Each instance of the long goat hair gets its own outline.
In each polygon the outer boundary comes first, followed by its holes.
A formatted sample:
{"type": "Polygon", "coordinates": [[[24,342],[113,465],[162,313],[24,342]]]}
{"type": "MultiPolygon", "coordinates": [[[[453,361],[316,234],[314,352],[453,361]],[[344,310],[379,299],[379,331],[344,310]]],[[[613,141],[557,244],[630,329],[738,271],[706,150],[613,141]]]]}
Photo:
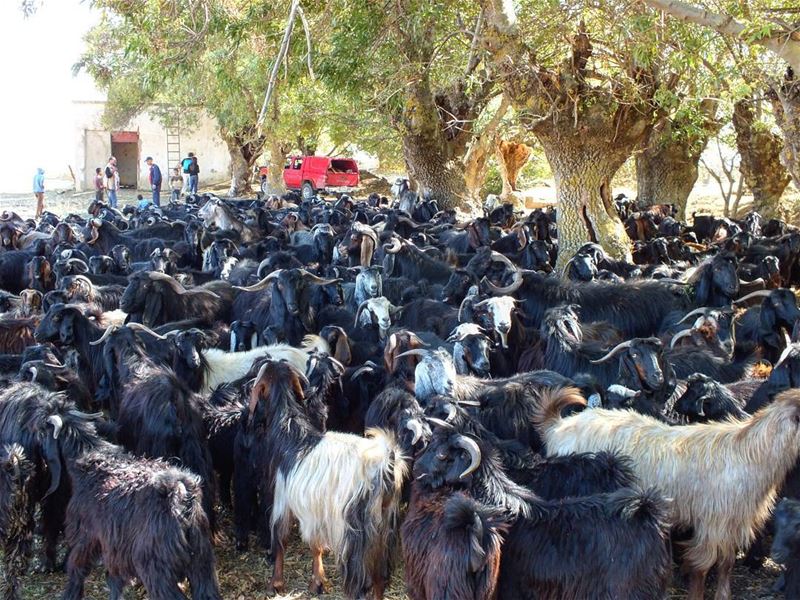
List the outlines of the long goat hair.
{"type": "Polygon", "coordinates": [[[314,557],[313,587],[320,591],[327,586],[321,562],[323,549],[331,549],[337,557],[342,574],[344,593],[349,598],[359,598],[370,594],[381,598],[390,573],[390,555],[396,533],[400,492],[407,467],[398,444],[390,433],[382,430],[369,430],[366,437],[330,432],[324,435],[312,426],[304,407],[303,375],[287,362],[267,361],[259,371],[251,395],[249,410],[250,427],[264,430],[256,460],[260,470],[274,481],[274,499],[271,518],[273,556],[276,563],[271,585],[279,593],[283,588],[283,548],[294,517],[299,522],[301,537],[311,546],[314,557]]]}
{"type": "Polygon", "coordinates": [[[800,454],[800,391],[785,392],[773,403],[746,420],[733,420],[685,426],[671,426],[632,411],[590,409],[562,419],[560,411],[576,404],[585,406],[585,401],[574,387],[543,391],[536,415],[537,425],[548,453],[559,455],[578,452],[618,451],[631,457],[633,468],[642,485],[658,487],[666,496],[673,498],[672,513],[676,525],[693,528],[693,536],[686,544],[685,557],[693,571],[703,574],[719,561],[731,567],[737,550],[746,548],[768,517],[775,502],[777,491],[800,454]]]}

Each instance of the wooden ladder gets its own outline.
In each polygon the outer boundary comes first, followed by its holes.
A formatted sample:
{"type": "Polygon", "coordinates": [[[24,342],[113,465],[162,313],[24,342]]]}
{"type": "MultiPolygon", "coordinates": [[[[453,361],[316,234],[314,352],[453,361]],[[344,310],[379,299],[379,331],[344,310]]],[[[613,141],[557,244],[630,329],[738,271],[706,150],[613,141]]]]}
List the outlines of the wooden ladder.
{"type": "Polygon", "coordinates": [[[181,167],[182,154],[181,153],[180,122],[178,116],[176,116],[171,125],[166,128],[167,152],[168,169],[171,173],[172,168],[181,167]]]}

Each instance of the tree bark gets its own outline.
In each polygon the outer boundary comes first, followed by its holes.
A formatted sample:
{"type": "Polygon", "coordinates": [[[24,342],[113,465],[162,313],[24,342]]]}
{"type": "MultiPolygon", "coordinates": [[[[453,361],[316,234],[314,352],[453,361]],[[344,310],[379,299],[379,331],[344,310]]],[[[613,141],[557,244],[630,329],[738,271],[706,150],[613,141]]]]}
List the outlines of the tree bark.
{"type": "Polygon", "coordinates": [[[625,160],[625,151],[612,152],[603,143],[567,143],[558,136],[540,136],[545,153],[553,171],[557,192],[559,249],[557,269],[562,270],[568,261],[582,245],[588,242],[597,242],[612,256],[618,259],[631,260],[631,248],[629,239],[612,203],[611,190],[611,180],[625,160]]]}
{"type": "Polygon", "coordinates": [[[523,143],[500,140],[496,147],[496,155],[502,179],[503,187],[501,197],[505,199],[512,195],[514,191],[518,191],[517,184],[517,180],[519,173],[528,161],[534,149],[523,143]]]}
{"type": "Polygon", "coordinates": [[[254,130],[245,132],[234,132],[222,131],[221,136],[227,147],[231,158],[231,182],[228,193],[228,197],[238,197],[252,193],[251,183],[253,172],[253,167],[256,161],[263,151],[266,139],[262,134],[255,134],[254,130]]]}
{"type": "Polygon", "coordinates": [[[781,139],[756,120],[751,101],[743,100],[734,104],[733,123],[736,134],[737,148],[741,156],[740,171],[753,195],[753,208],[766,218],[775,216],[780,198],[790,179],[780,160],[783,144],[781,139]]]}
{"type": "Polygon", "coordinates": [[[403,139],[403,152],[409,171],[409,176],[418,182],[422,194],[438,202],[442,209],[458,207],[464,207],[468,202],[464,165],[459,158],[449,158],[440,143],[436,136],[419,133],[406,135],[403,139]]]}
{"type": "Polygon", "coordinates": [[[270,154],[268,169],[266,194],[282,195],[287,192],[283,176],[285,161],[289,151],[289,145],[281,142],[282,141],[273,138],[270,144],[270,154]]]}
{"type": "Polygon", "coordinates": [[[796,188],[800,189],[800,82],[794,80],[793,73],[787,73],[786,80],[780,85],[772,86],[767,95],[771,102],[776,122],[783,135],[783,149],[781,153],[781,161],[791,176],[796,188]]]}
{"type": "Polygon", "coordinates": [[[636,158],[637,186],[638,203],[647,206],[663,203],[675,204],[678,208],[678,217],[685,220],[685,212],[688,198],[698,177],[700,158],[708,143],[709,137],[720,127],[715,120],[716,101],[704,100],[699,108],[706,120],[699,132],[695,127],[690,134],[688,124],[667,118],[652,130],[645,148],[636,158]]]}

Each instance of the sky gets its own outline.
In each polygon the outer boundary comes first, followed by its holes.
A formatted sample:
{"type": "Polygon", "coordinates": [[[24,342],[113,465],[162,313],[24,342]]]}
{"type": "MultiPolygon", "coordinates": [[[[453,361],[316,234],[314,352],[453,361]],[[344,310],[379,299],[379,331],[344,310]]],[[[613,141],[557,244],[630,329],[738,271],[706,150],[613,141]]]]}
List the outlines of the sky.
{"type": "Polygon", "coordinates": [[[19,0],[0,0],[0,51],[3,80],[0,86],[0,192],[16,192],[31,191],[33,176],[38,166],[44,168],[51,189],[58,184],[54,179],[69,175],[68,167],[75,159],[75,135],[72,114],[72,100],[77,99],[97,99],[99,94],[85,72],[74,78],[70,68],[80,57],[84,46],[83,35],[97,20],[97,14],[89,8],[88,3],[77,0],[44,0],[36,13],[26,20],[21,13],[19,0]]]}

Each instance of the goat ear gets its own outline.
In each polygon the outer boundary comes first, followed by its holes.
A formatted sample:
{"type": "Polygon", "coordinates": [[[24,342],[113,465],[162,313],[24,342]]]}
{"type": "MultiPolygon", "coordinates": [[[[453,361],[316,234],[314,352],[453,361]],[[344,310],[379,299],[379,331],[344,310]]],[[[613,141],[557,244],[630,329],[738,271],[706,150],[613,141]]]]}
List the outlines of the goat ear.
{"type": "Polygon", "coordinates": [[[142,324],[148,327],[152,327],[156,324],[163,305],[162,295],[161,290],[157,288],[147,295],[145,306],[142,317],[142,324]]]}
{"type": "Polygon", "coordinates": [[[375,245],[372,239],[365,235],[361,235],[360,266],[369,267],[371,263],[373,254],[375,249],[375,245]]]}
{"type": "Polygon", "coordinates": [[[339,335],[336,344],[334,354],[334,358],[344,365],[349,365],[352,359],[351,349],[346,335],[339,335]]]}
{"type": "Polygon", "coordinates": [[[483,546],[484,529],[482,520],[478,514],[475,514],[473,524],[469,531],[470,543],[470,548],[469,552],[470,558],[470,569],[474,574],[484,569],[486,563],[486,552],[483,546]]]}
{"type": "Polygon", "coordinates": [[[700,278],[695,289],[695,303],[700,306],[704,306],[708,303],[710,296],[712,284],[713,271],[710,267],[705,269],[700,278]]]}
{"type": "Polygon", "coordinates": [[[293,373],[292,378],[292,387],[296,397],[298,401],[302,402],[305,398],[305,392],[302,383],[297,375],[293,373]]]}

